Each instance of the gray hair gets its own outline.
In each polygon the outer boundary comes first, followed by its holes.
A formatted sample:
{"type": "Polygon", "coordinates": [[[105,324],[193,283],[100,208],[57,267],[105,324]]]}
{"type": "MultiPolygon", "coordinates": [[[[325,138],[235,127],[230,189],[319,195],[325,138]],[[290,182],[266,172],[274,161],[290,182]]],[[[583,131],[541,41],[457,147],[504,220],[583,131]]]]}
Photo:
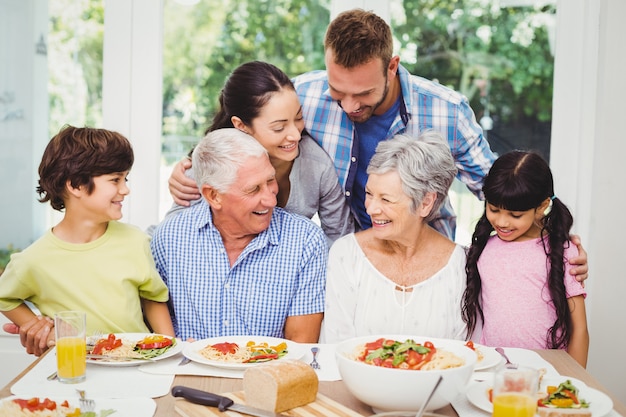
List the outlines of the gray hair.
{"type": "Polygon", "coordinates": [[[268,154],[266,149],[253,137],[235,128],[223,128],[209,132],[196,146],[192,154],[192,164],[194,172],[194,177],[198,186],[208,185],[223,193],[236,181],[237,171],[249,157],[257,157],[268,154]]]}
{"type": "Polygon", "coordinates": [[[436,216],[448,193],[457,171],[451,152],[441,133],[432,130],[428,130],[423,132],[416,138],[401,134],[379,143],[367,169],[367,174],[384,174],[391,171],[397,172],[401,180],[403,192],[411,198],[411,211],[414,212],[428,192],[435,192],[437,197],[431,211],[425,220],[430,221],[436,216]]]}

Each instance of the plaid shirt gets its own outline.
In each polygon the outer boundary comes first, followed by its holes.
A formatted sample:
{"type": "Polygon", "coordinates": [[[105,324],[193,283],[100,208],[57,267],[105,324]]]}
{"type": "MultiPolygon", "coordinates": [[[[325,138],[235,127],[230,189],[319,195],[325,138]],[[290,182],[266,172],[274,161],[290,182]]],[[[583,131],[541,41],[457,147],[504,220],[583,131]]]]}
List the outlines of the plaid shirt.
{"type": "Polygon", "coordinates": [[[274,209],[269,227],[250,242],[231,268],[220,234],[213,224],[211,211],[205,200],[176,215],[167,217],[156,229],[150,244],[157,268],[169,290],[176,335],[184,340],[188,338],[202,339],[210,337],[238,335],[251,335],[283,337],[285,320],[290,316],[324,312],[324,292],[328,248],[322,230],[308,219],[285,211],[279,208],[274,209]]]}
{"type": "MultiPolygon", "coordinates": [[[[437,83],[410,74],[404,67],[400,66],[397,75],[400,80],[402,96],[399,111],[384,139],[388,139],[399,133],[404,133],[416,137],[423,130],[432,129],[442,132],[447,139],[458,169],[457,177],[477,196],[482,199],[482,182],[495,158],[467,100],[463,95],[437,83]]],[[[312,71],[299,76],[293,80],[302,105],[306,130],[326,151],[333,160],[341,183],[349,201],[356,174],[358,152],[354,125],[329,93],[326,71],[312,71]]],[[[453,239],[456,226],[456,217],[448,198],[440,211],[440,216],[430,223],[438,230],[453,239]]]]}

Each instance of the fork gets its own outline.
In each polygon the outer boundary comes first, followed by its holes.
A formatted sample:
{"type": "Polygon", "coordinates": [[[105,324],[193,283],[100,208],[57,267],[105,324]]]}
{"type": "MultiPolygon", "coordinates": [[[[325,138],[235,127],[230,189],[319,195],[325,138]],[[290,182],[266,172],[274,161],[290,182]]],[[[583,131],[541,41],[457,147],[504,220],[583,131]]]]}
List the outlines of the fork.
{"type": "Polygon", "coordinates": [[[97,330],[92,333],[92,335],[87,338],[88,343],[86,345],[87,351],[90,352],[92,351],[98,341],[104,337],[105,333],[99,330],[97,330]]]}
{"type": "Polygon", "coordinates": [[[312,347],[311,350],[313,357],[313,359],[310,364],[311,368],[318,370],[321,369],[321,368],[318,362],[317,361],[316,357],[319,351],[319,348],[317,347],[312,347]]]}
{"type": "Polygon", "coordinates": [[[84,390],[78,390],[79,389],[76,390],[79,395],[79,401],[81,412],[91,412],[95,410],[95,400],[86,398],[85,395],[86,395],[84,390]]]}

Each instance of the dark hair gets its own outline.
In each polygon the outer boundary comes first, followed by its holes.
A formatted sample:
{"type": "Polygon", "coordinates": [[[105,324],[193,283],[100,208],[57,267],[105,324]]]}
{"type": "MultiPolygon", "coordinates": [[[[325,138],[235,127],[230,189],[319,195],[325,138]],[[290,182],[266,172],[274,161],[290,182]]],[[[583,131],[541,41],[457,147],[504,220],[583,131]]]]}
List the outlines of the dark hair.
{"type": "Polygon", "coordinates": [[[65,209],[66,187],[67,180],[74,187],[86,186],[88,195],[93,192],[95,185],[92,177],[108,174],[129,171],[133,164],[134,158],[131,144],[122,134],[108,130],[85,127],[81,128],[66,125],[49,142],[43,154],[38,171],[40,178],[36,190],[40,197],[39,202],[49,202],[55,210],[65,209]]]}
{"type": "Polygon", "coordinates": [[[324,49],[333,51],[335,63],[346,68],[352,68],[366,63],[378,57],[382,60],[382,70],[384,74],[393,55],[393,39],[390,27],[383,19],[372,12],[359,9],[352,9],[339,14],[330,24],[325,35],[324,49]]]}
{"type": "Polygon", "coordinates": [[[274,93],[286,89],[296,90],[289,78],[282,70],[271,64],[259,61],[251,61],[241,65],[232,72],[221,91],[219,98],[219,111],[214,117],[211,125],[205,133],[221,128],[230,128],[234,127],[231,120],[232,115],[240,118],[244,124],[249,125],[259,114],[262,108],[270,99],[274,93]]]}
{"type": "MultiPolygon", "coordinates": [[[[569,241],[569,235],[573,222],[573,218],[569,210],[561,200],[554,197],[553,177],[547,162],[539,154],[522,151],[513,151],[503,155],[496,160],[484,180],[483,192],[487,203],[506,210],[517,211],[524,211],[539,207],[547,198],[552,199],[552,207],[543,219],[541,235],[547,237],[543,240],[544,250],[549,259],[550,268],[547,284],[556,312],[556,320],[546,336],[547,345],[554,349],[566,347],[572,332],[572,321],[567,301],[564,280],[565,268],[564,249],[569,241]]],[[[472,242],[467,255],[466,269],[467,277],[467,287],[464,294],[462,312],[464,321],[468,324],[468,336],[472,334],[476,327],[478,319],[484,321],[483,309],[480,303],[481,285],[481,278],[478,270],[477,263],[494,229],[484,213],[476,225],[472,238],[472,242]]]]}

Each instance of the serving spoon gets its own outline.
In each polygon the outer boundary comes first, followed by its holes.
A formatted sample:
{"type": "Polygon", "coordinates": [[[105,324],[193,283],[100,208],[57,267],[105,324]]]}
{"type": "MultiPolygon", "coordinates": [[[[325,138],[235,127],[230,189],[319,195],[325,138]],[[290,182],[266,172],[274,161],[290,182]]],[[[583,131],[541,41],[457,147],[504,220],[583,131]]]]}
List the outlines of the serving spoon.
{"type": "Polygon", "coordinates": [[[415,416],[416,417],[422,417],[423,414],[426,408],[433,396],[438,387],[443,379],[441,375],[440,375],[435,385],[423,404],[422,405],[415,416]]]}

